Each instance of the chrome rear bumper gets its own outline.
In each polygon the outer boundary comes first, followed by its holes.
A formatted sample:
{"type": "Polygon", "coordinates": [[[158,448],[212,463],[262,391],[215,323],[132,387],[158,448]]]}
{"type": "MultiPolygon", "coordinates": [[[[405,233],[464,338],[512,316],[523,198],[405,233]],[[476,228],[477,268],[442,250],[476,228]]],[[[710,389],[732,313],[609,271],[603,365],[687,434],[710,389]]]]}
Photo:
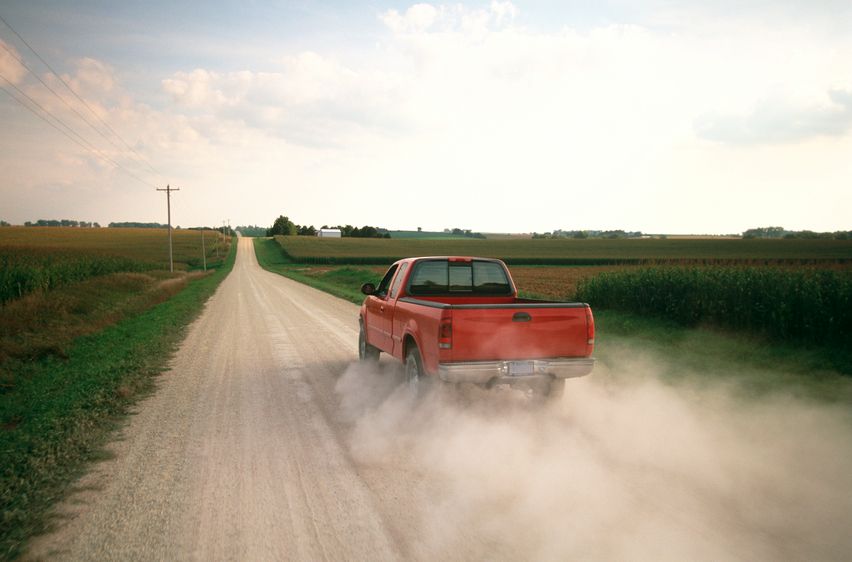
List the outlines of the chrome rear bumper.
{"type": "Polygon", "coordinates": [[[564,379],[588,375],[593,370],[595,358],[555,358],[524,361],[497,361],[475,362],[443,363],[438,365],[438,375],[444,381],[454,383],[475,383],[482,384],[492,382],[498,384],[508,384],[519,383],[533,379],[548,377],[564,379]],[[531,369],[523,374],[513,374],[512,365],[518,363],[528,364],[531,369]]]}

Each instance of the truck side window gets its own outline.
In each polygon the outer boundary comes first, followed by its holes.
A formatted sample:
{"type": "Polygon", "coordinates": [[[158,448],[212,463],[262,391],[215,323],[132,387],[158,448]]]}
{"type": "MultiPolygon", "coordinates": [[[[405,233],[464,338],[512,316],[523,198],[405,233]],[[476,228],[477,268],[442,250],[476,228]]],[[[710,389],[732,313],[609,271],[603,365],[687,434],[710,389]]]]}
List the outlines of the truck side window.
{"type": "Polygon", "coordinates": [[[404,263],[400,268],[391,288],[390,297],[392,298],[396,298],[399,292],[400,286],[408,268],[409,263],[404,263]]]}
{"type": "Polygon", "coordinates": [[[394,264],[394,265],[390,267],[380,283],[375,293],[378,296],[386,296],[390,284],[394,274],[398,268],[398,264],[394,264]]]}

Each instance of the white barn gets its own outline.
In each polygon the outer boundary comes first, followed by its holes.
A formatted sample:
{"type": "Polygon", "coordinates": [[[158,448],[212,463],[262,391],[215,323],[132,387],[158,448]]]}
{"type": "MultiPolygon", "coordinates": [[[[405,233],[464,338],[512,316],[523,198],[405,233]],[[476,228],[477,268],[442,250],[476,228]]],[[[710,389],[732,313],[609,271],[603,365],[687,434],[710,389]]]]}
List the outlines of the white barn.
{"type": "Polygon", "coordinates": [[[323,238],[341,238],[342,234],[340,229],[321,229],[317,231],[317,236],[323,238]]]}

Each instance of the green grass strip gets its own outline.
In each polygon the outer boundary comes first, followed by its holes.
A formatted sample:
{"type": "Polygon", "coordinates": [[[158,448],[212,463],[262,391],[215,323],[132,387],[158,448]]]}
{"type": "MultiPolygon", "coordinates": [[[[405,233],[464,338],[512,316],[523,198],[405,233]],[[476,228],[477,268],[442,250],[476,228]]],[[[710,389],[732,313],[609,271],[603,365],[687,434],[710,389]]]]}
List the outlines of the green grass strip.
{"type": "Polygon", "coordinates": [[[0,397],[0,514],[0,559],[12,559],[21,554],[29,538],[48,530],[50,507],[67,494],[70,484],[83,473],[87,464],[103,456],[103,447],[132,404],[152,390],[156,375],[165,369],[168,361],[185,334],[186,327],[200,312],[204,304],[233,267],[237,245],[233,243],[226,262],[212,274],[189,282],[186,288],[169,300],[93,335],[82,337],[75,341],[66,360],[52,358],[29,365],[30,372],[13,391],[0,397]]]}
{"type": "Polygon", "coordinates": [[[274,239],[264,238],[254,238],[254,244],[257,258],[260,265],[265,269],[318,289],[359,305],[365,297],[360,291],[361,284],[371,280],[378,283],[377,276],[368,270],[353,268],[343,268],[332,272],[319,278],[306,275],[299,271],[304,267],[299,264],[294,264],[287,254],[274,239]]]}

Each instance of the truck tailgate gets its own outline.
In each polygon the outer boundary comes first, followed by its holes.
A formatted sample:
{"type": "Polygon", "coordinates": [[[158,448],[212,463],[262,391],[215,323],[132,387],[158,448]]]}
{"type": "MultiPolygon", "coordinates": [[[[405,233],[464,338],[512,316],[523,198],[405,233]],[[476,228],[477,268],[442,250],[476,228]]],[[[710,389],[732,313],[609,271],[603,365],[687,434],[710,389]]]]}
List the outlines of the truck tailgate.
{"type": "Polygon", "coordinates": [[[587,316],[585,304],[562,304],[462,305],[452,306],[452,349],[450,354],[452,362],[465,361],[513,360],[552,358],[557,357],[586,357],[591,350],[587,329],[587,316]]]}

